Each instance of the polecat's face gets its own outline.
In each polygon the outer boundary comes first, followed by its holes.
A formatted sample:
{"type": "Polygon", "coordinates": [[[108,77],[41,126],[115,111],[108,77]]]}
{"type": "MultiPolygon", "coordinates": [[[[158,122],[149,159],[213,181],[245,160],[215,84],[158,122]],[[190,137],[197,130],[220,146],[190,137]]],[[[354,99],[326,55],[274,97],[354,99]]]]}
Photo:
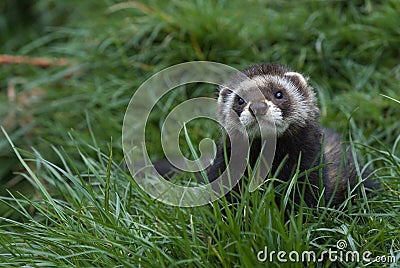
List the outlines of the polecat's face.
{"type": "Polygon", "coordinates": [[[281,136],[285,133],[294,135],[297,129],[306,126],[307,123],[311,121],[315,122],[319,113],[314,94],[312,88],[308,86],[305,78],[299,73],[288,71],[282,66],[277,66],[286,72],[268,74],[260,72],[257,66],[252,66],[248,74],[250,80],[245,80],[221,89],[218,100],[218,109],[219,119],[226,129],[240,129],[239,123],[245,128],[249,136],[256,136],[260,135],[260,131],[265,134],[281,136]],[[256,73],[254,76],[251,72],[255,67],[256,73]]]}

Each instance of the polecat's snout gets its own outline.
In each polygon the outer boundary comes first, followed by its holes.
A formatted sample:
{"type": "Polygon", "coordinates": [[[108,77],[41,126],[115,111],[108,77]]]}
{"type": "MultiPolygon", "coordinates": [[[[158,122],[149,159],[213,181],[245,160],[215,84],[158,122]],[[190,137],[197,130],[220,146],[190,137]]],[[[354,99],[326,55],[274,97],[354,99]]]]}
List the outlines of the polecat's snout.
{"type": "Polygon", "coordinates": [[[267,103],[263,102],[251,102],[248,108],[250,112],[253,117],[265,115],[266,114],[268,110],[268,106],[267,103]]]}
{"type": "Polygon", "coordinates": [[[281,134],[287,129],[288,125],[285,121],[283,117],[283,113],[281,108],[277,105],[266,99],[261,100],[257,100],[251,101],[246,105],[243,108],[239,114],[239,119],[241,123],[246,129],[249,136],[260,136],[261,132],[265,134],[272,135],[281,134]]]}

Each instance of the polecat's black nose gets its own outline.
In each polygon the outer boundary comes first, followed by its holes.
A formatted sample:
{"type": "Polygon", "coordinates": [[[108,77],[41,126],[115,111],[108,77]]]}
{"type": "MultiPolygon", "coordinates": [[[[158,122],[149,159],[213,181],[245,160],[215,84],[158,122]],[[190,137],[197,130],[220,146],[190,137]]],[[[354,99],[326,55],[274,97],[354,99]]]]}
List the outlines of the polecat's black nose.
{"type": "Polygon", "coordinates": [[[264,102],[255,102],[250,104],[249,109],[250,113],[254,116],[265,115],[267,113],[268,109],[268,105],[264,102]]]}

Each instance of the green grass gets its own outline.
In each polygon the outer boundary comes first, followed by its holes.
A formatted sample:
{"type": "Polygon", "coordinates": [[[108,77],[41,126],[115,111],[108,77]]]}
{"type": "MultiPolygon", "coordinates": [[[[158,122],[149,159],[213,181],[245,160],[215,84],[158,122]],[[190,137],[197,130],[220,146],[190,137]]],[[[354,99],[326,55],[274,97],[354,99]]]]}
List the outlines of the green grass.
{"type": "MultiPolygon", "coordinates": [[[[253,267],[269,265],[257,261],[257,252],[264,249],[289,252],[313,250],[319,254],[328,249],[334,249],[341,238],[347,242],[346,250],[371,251],[373,256],[395,256],[398,266],[400,257],[400,180],[399,91],[400,4],[397,0],[383,1],[208,1],[71,1],[40,0],[35,2],[6,0],[0,4],[0,41],[1,54],[68,59],[67,65],[42,68],[24,64],[0,66],[0,122],[6,132],[0,133],[0,200],[0,266],[134,266],[151,267],[180,266],[253,267]],[[220,62],[241,69],[250,64],[271,61],[286,64],[309,76],[319,98],[322,124],[341,132],[353,149],[361,152],[363,162],[369,165],[382,185],[382,190],[368,196],[363,194],[335,209],[326,207],[293,209],[290,196],[279,204],[274,204],[275,194],[284,193],[289,185],[283,184],[274,191],[269,184],[254,192],[244,191],[238,205],[231,207],[225,198],[208,205],[195,208],[181,208],[168,206],[151,199],[122,168],[121,128],[125,110],[134,92],[147,78],[166,67],[191,60],[206,60],[220,62]],[[8,95],[13,88],[17,95],[15,101],[8,95]]],[[[217,96],[211,86],[197,85],[184,87],[177,93],[167,96],[152,114],[147,128],[150,134],[147,144],[154,159],[161,156],[158,128],[166,113],[182,100],[199,96],[217,96]]],[[[200,121],[187,125],[195,146],[202,137],[214,136],[217,130],[215,124],[200,121]],[[203,124],[210,126],[209,132],[204,132],[203,124]]],[[[355,262],[340,262],[332,265],[355,267],[355,262]]],[[[182,139],[183,149],[190,151],[182,139]]],[[[326,263],[311,266],[330,266],[326,263]]],[[[274,266],[285,265],[276,261],[274,266]]],[[[304,266],[298,262],[291,266],[304,266]]]]}

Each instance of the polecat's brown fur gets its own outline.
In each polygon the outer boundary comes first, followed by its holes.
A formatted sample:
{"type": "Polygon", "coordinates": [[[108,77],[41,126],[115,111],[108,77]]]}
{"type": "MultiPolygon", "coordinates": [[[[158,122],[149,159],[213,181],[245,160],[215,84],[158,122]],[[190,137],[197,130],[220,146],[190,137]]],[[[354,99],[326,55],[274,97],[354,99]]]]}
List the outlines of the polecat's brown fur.
{"type": "MultiPolygon", "coordinates": [[[[218,115],[220,122],[227,129],[240,129],[243,125],[252,140],[248,159],[250,166],[254,166],[261,153],[261,144],[260,131],[270,131],[269,126],[275,126],[274,135],[277,135],[275,156],[272,165],[271,174],[274,174],[280,164],[286,161],[276,177],[285,182],[292,178],[300,157],[299,173],[304,172],[322,164],[327,164],[322,170],[318,168],[299,179],[300,183],[306,181],[307,185],[304,194],[295,194],[295,199],[298,203],[302,197],[308,205],[315,206],[319,199],[319,194],[323,192],[325,203],[329,202],[333,205],[341,203],[346,197],[349,189],[353,189],[357,183],[357,174],[355,166],[354,157],[347,148],[344,154],[341,138],[336,132],[321,127],[319,123],[319,110],[316,97],[312,87],[308,85],[307,80],[304,76],[284,66],[277,64],[259,64],[247,68],[243,72],[253,83],[233,79],[225,86],[220,88],[218,102],[218,115]],[[257,88],[262,95],[254,93],[257,88]]],[[[218,177],[226,168],[225,163],[224,152],[230,155],[231,150],[229,140],[225,141],[221,138],[218,145],[216,158],[211,166],[207,170],[208,179],[212,181],[218,177]],[[222,145],[226,143],[226,151],[222,145]]],[[[376,185],[374,181],[368,180],[364,184],[372,189],[376,185]]],[[[164,174],[166,169],[160,166],[156,168],[164,174]]],[[[367,176],[369,172],[363,172],[361,180],[367,176]]]]}

